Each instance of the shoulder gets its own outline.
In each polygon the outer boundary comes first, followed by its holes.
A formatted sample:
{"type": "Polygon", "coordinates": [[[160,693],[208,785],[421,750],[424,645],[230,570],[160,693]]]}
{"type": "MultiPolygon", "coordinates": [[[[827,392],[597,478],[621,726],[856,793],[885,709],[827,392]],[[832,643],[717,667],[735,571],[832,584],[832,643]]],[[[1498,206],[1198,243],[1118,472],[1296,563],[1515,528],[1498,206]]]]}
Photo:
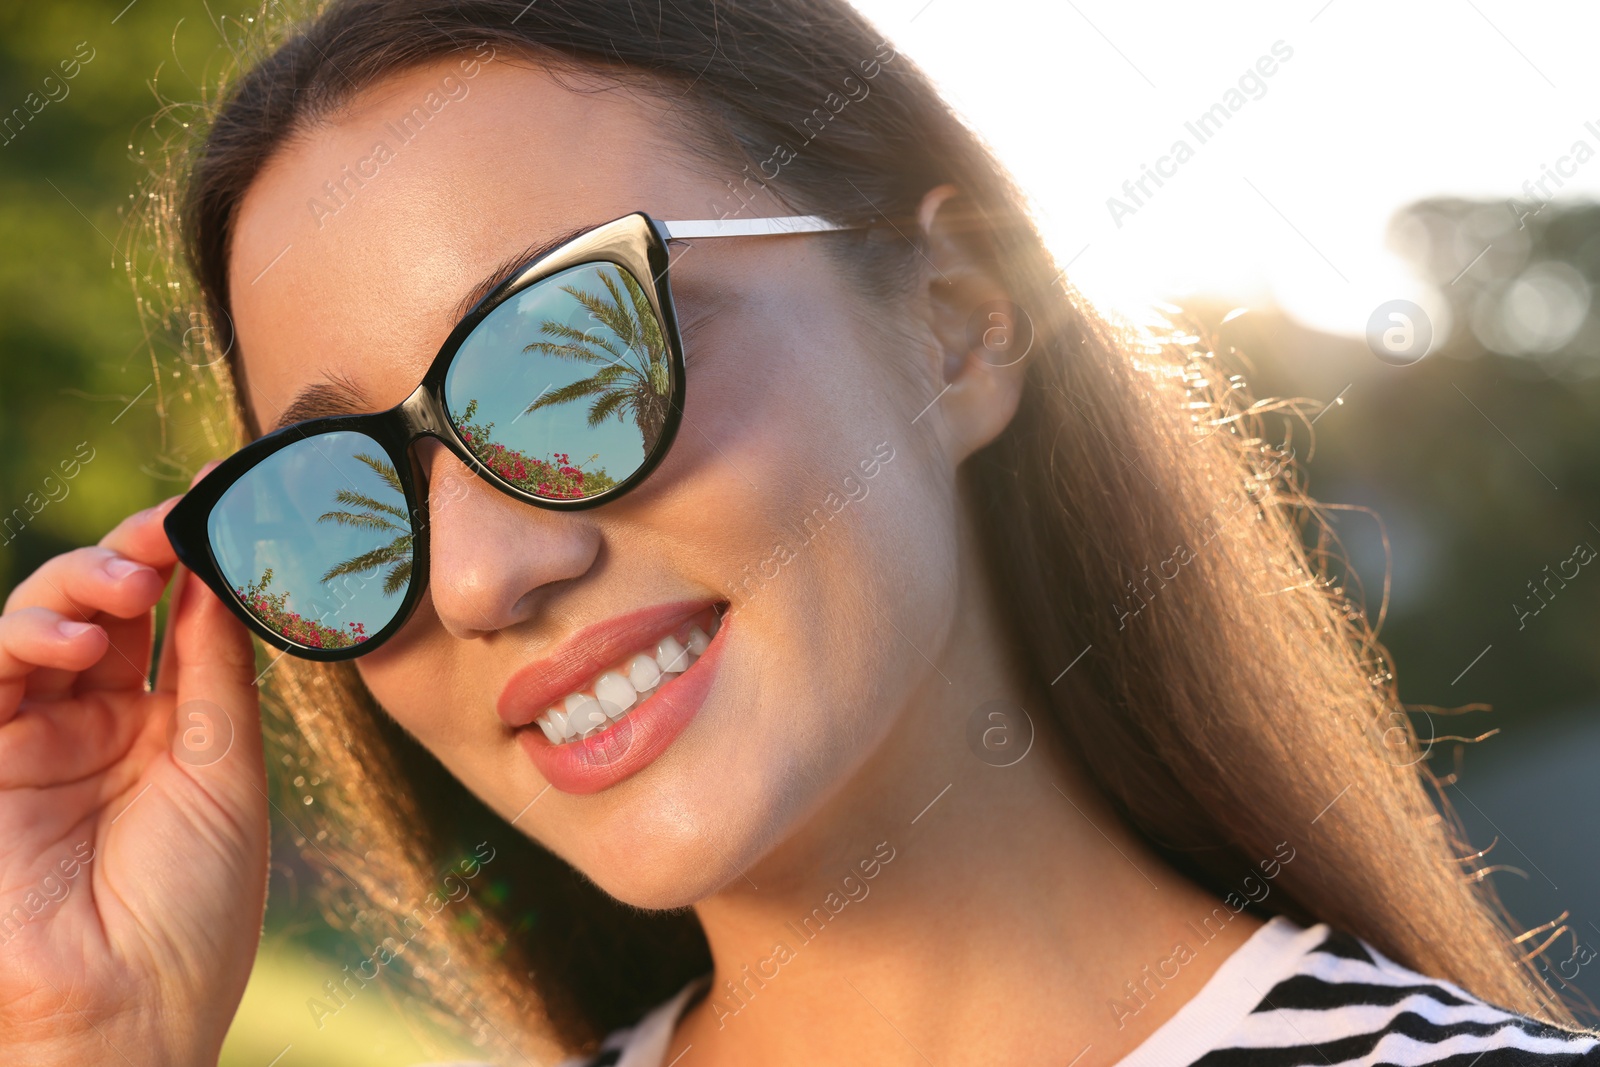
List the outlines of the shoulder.
{"type": "Polygon", "coordinates": [[[1553,1026],[1489,1004],[1447,981],[1430,978],[1395,963],[1354,937],[1319,926],[1306,931],[1305,950],[1260,998],[1257,1004],[1214,1049],[1195,1061],[1195,1067],[1273,1067],[1388,1064],[1413,1067],[1600,1067],[1600,1035],[1553,1026]]]}
{"type": "Polygon", "coordinates": [[[702,996],[709,984],[709,975],[703,975],[689,982],[673,997],[654,1008],[633,1026],[617,1030],[608,1035],[596,1052],[564,1061],[556,1067],[661,1067],[667,1047],[680,1017],[702,996]]]}

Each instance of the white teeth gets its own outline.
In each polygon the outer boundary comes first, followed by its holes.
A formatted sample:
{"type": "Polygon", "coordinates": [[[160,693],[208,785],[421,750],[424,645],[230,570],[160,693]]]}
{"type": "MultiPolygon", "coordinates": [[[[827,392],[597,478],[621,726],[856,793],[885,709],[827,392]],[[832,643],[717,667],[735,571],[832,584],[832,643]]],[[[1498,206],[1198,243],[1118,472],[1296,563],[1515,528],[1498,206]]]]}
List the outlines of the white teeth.
{"type": "Polygon", "coordinates": [[[714,617],[704,629],[697,625],[690,629],[686,646],[673,635],[666,635],[655,644],[654,653],[638,652],[622,666],[605,671],[594,680],[591,692],[582,690],[571,693],[535,721],[551,743],[557,745],[588,736],[623,718],[630,708],[652,695],[660,686],[689,668],[707,649],[721,622],[714,617]]]}
{"type": "Polygon", "coordinates": [[[583,693],[574,693],[565,698],[564,706],[569,718],[569,730],[572,735],[580,736],[594,729],[605,725],[607,721],[606,715],[599,703],[594,697],[583,693]]]}
{"type": "Polygon", "coordinates": [[[663,673],[680,673],[685,670],[689,664],[686,648],[674,637],[669,635],[660,640],[656,649],[656,660],[663,673]]]}
{"type": "Polygon", "coordinates": [[[616,718],[637,702],[637,689],[620,673],[614,670],[605,672],[597,679],[595,686],[595,695],[601,703],[610,705],[606,710],[609,717],[616,718]]]}
{"type": "Polygon", "coordinates": [[[660,681],[661,672],[656,660],[641,652],[628,663],[628,680],[637,692],[642,693],[654,688],[660,681]]]}

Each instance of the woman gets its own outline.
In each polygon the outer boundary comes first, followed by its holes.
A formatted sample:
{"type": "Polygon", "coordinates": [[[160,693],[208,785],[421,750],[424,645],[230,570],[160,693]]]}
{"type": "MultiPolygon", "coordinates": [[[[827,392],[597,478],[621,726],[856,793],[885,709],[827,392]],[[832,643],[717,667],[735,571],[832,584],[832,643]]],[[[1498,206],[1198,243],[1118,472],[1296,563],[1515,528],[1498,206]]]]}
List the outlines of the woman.
{"type": "Polygon", "coordinates": [[[1442,812],[1372,632],[1301,546],[1316,512],[1211,351],[1123,339],[1065,287],[1007,178],[912,65],[839,0],[730,5],[342,0],[284,36],[223,100],[183,182],[182,232],[210,347],[248,445],[176,499],[128,518],[99,544],[50,561],[13,591],[0,624],[3,885],[65,887],[6,927],[0,1031],[15,1063],[213,1063],[250,971],[264,900],[268,811],[256,683],[293,719],[306,803],[333,811],[333,835],[288,812],[374,946],[307,999],[321,1026],[370,985],[412,973],[503,1062],[694,1063],[1600,1063],[1600,1055],[1510,936],[1442,812]],[[175,571],[181,580],[152,686],[145,686],[154,604],[175,571]],[[487,902],[487,871],[525,904],[487,902]],[[249,635],[274,646],[258,668],[249,635]]]}

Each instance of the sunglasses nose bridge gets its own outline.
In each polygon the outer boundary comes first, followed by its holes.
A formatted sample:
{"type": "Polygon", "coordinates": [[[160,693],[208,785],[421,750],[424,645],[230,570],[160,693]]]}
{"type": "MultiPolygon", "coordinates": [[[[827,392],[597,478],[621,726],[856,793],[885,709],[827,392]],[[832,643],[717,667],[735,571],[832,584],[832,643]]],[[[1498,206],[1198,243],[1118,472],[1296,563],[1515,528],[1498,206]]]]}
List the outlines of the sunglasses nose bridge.
{"type": "MultiPolygon", "coordinates": [[[[402,423],[406,449],[419,487],[422,496],[412,507],[412,521],[420,527],[429,525],[429,507],[439,487],[431,484],[424,470],[424,461],[416,449],[417,440],[426,436],[435,437],[460,460],[470,476],[483,477],[471,455],[459,444],[443,403],[434,389],[425,381],[396,408],[402,423]]],[[[446,493],[451,499],[459,496],[461,487],[456,485],[446,493]]],[[[503,488],[489,479],[483,479],[498,488],[503,488]]]]}
{"type": "Polygon", "coordinates": [[[413,440],[421,435],[430,434],[448,440],[447,425],[449,419],[442,403],[426,381],[417,387],[412,394],[401,403],[398,410],[404,425],[408,439],[413,440]]]}
{"type": "MultiPolygon", "coordinates": [[[[404,449],[419,487],[427,483],[416,447],[417,440],[425,436],[432,436],[445,443],[446,447],[453,451],[451,435],[447,432],[448,416],[441,401],[429,384],[424,381],[396,409],[402,423],[404,438],[404,449]]],[[[423,490],[410,507],[412,524],[421,530],[429,525],[428,500],[431,490],[423,490]]]]}

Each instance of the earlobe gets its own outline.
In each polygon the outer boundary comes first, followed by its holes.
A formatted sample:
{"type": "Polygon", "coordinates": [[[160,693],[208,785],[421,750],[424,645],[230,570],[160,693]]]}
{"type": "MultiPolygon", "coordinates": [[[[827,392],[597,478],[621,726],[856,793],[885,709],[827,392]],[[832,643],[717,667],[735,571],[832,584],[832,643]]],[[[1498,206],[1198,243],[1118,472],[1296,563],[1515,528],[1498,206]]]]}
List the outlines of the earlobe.
{"type": "Polygon", "coordinates": [[[926,298],[929,329],[938,347],[942,380],[935,387],[943,391],[937,408],[951,460],[957,463],[997,438],[1013,416],[1019,403],[1027,354],[1033,345],[1032,325],[1025,312],[1013,302],[1001,276],[991,237],[956,186],[945,184],[928,191],[917,211],[928,263],[926,298]]]}

